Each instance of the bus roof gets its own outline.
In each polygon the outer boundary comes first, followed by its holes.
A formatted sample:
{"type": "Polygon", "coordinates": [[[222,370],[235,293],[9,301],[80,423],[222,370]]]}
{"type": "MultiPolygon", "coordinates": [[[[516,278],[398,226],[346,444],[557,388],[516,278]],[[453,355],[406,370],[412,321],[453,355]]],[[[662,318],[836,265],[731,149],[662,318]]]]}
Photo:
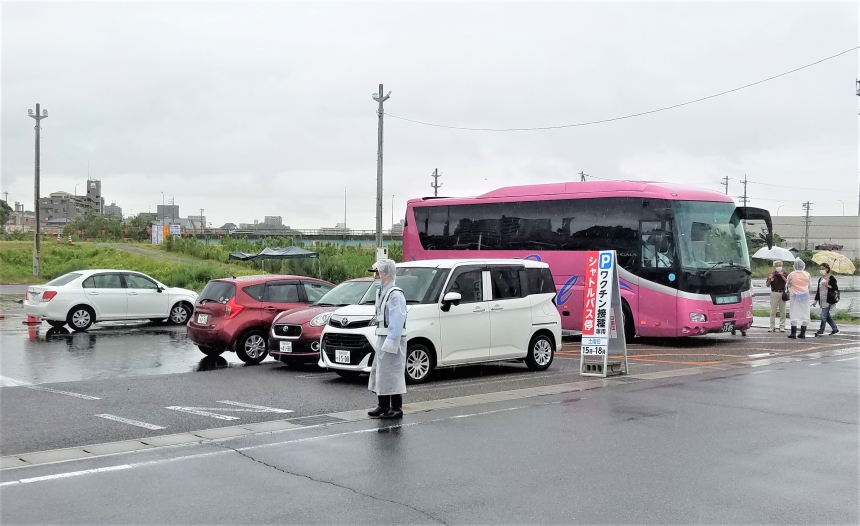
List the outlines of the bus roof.
{"type": "Polygon", "coordinates": [[[397,268],[436,268],[449,269],[455,266],[464,264],[483,265],[522,265],[528,268],[549,268],[548,263],[527,259],[509,259],[487,258],[455,258],[453,259],[437,259],[413,261],[397,263],[397,268]]]}
{"type": "Polygon", "coordinates": [[[730,197],[715,191],[665,183],[642,181],[587,181],[504,187],[476,197],[454,198],[422,198],[410,200],[410,204],[419,205],[425,202],[429,205],[436,204],[465,204],[479,202],[505,202],[523,200],[537,200],[612,197],[647,197],[656,199],[701,201],[734,202],[730,197]]]}

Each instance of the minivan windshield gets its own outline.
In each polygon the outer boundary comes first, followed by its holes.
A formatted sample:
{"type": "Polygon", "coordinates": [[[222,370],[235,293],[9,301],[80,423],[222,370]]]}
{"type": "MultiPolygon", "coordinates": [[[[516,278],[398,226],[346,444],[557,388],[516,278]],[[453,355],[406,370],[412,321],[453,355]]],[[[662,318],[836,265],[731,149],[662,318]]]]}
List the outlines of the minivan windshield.
{"type": "MultiPolygon", "coordinates": [[[[395,281],[395,286],[403,290],[408,304],[431,303],[436,302],[441,283],[445,278],[449,271],[445,269],[418,267],[402,267],[397,269],[395,281]]],[[[360,304],[375,304],[376,292],[380,282],[374,282],[375,286],[370,288],[360,304]]]]}
{"type": "Polygon", "coordinates": [[[369,291],[375,291],[374,282],[366,279],[361,281],[350,281],[344,282],[338,285],[325,294],[315,305],[322,306],[341,306],[354,305],[360,303],[369,291]]]}
{"type": "Polygon", "coordinates": [[[233,283],[221,281],[211,281],[205,286],[198,299],[198,303],[204,303],[208,301],[213,301],[221,303],[224,303],[235,297],[236,289],[233,283]]]}

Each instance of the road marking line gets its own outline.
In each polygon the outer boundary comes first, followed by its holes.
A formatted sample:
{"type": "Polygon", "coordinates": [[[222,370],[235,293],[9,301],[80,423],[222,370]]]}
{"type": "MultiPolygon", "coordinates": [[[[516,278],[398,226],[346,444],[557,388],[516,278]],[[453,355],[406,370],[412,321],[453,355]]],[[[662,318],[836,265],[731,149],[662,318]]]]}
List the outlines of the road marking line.
{"type": "Polygon", "coordinates": [[[246,408],[253,409],[264,412],[281,413],[291,413],[295,411],[274,408],[243,403],[230,401],[218,401],[217,403],[232,405],[246,408]]]}
{"type": "Polygon", "coordinates": [[[23,387],[34,390],[41,391],[75,397],[87,400],[101,400],[101,398],[72,392],[58,390],[42,387],[30,385],[24,385],[23,387]]]}
{"type": "Polygon", "coordinates": [[[774,372],[771,370],[764,370],[762,371],[755,371],[750,374],[761,374],[774,372]]]}
{"type": "Polygon", "coordinates": [[[775,353],[767,352],[765,353],[751,354],[747,356],[753,358],[759,358],[771,356],[777,354],[775,353]]]}
{"type": "Polygon", "coordinates": [[[814,366],[821,365],[820,361],[819,363],[815,363],[807,364],[810,366],[814,366]]]}
{"type": "Polygon", "coordinates": [[[73,477],[89,474],[115,471],[129,469],[137,466],[133,464],[124,464],[124,465],[70,472],[63,473],[52,475],[22,479],[14,481],[9,481],[0,483],[0,487],[12,485],[23,484],[73,477]]]}
{"type": "Polygon", "coordinates": [[[3,385],[4,387],[13,386],[29,386],[33,383],[2,376],[0,376],[0,383],[5,384],[12,384],[10,385],[3,385]]]}
{"type": "Polygon", "coordinates": [[[856,360],[860,359],[860,357],[850,357],[852,358],[847,358],[835,360],[832,361],[836,362],[841,362],[845,361],[856,360]]]}
{"type": "Polygon", "coordinates": [[[201,410],[195,408],[176,406],[169,406],[165,408],[168,409],[184,412],[201,416],[205,416],[218,419],[225,420],[238,420],[239,417],[228,416],[201,410]]]}
{"type": "Polygon", "coordinates": [[[160,426],[117,416],[108,414],[97,414],[96,417],[98,417],[123,423],[152,430],[156,430],[165,429],[165,426],[160,426]]]}

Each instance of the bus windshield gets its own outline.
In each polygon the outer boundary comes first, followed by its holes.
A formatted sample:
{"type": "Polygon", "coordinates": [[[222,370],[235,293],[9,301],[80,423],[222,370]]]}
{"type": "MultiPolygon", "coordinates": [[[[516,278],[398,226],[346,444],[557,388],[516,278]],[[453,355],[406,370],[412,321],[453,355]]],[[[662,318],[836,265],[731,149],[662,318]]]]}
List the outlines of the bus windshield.
{"type": "Polygon", "coordinates": [[[698,201],[674,201],[675,220],[678,230],[676,234],[680,248],[681,266],[685,268],[702,269],[713,269],[739,267],[750,268],[749,256],[744,230],[733,203],[698,201]]]}

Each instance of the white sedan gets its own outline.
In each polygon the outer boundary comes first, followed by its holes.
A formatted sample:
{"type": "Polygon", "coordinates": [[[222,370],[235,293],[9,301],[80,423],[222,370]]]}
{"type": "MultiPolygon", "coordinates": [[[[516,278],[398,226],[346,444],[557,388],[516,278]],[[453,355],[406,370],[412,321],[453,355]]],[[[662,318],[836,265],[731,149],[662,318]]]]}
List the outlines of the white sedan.
{"type": "Polygon", "coordinates": [[[175,324],[187,323],[198,295],[192,290],[168,287],[148,276],[139,272],[105,269],[76,271],[61,276],[42,286],[29,286],[24,302],[24,310],[27,315],[46,321],[55,328],[68,324],[74,331],[84,331],[97,321],[146,319],[157,321],[166,319],[175,324]]]}

